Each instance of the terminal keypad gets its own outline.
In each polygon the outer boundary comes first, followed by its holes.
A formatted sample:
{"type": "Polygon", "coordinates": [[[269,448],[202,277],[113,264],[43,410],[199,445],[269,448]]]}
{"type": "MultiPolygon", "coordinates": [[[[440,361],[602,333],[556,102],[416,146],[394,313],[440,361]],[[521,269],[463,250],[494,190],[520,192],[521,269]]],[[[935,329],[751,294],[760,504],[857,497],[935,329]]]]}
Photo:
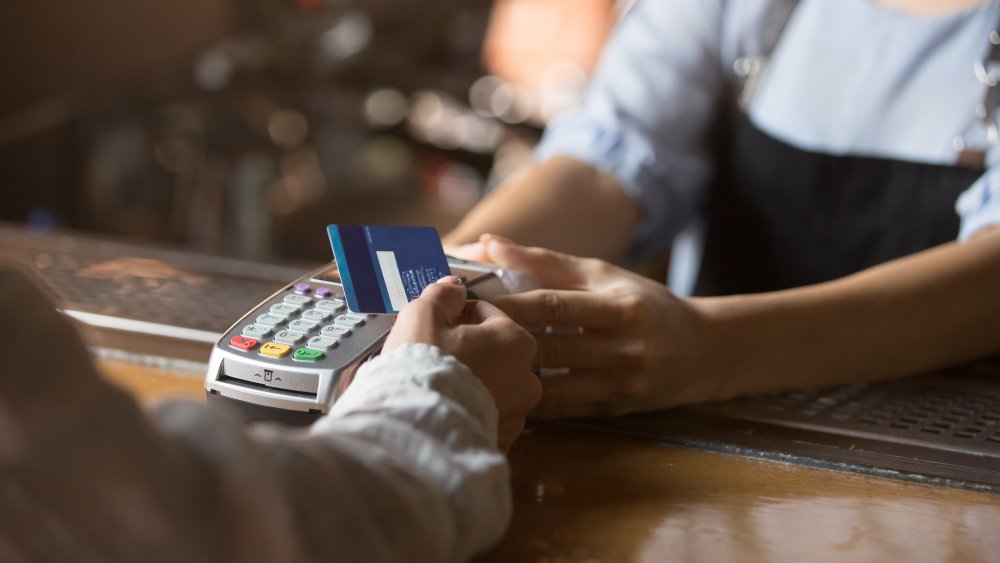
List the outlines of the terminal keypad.
{"type": "Polygon", "coordinates": [[[352,332],[365,324],[368,315],[349,313],[341,296],[325,286],[314,288],[308,284],[299,283],[286,292],[277,303],[271,304],[266,313],[259,314],[242,327],[240,335],[231,337],[229,343],[230,348],[273,361],[318,362],[337,347],[342,339],[351,337],[352,332]]]}

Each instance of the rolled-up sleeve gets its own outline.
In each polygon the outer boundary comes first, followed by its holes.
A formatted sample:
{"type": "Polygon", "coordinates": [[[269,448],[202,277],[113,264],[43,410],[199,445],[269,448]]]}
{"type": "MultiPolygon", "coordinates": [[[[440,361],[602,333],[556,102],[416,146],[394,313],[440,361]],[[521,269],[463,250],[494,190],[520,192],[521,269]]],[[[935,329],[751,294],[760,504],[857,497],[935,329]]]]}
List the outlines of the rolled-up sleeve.
{"type": "Polygon", "coordinates": [[[1000,225],[1000,166],[992,166],[958,198],[955,208],[960,218],[959,241],[966,241],[984,229],[990,227],[1000,225]]]}
{"type": "Polygon", "coordinates": [[[638,202],[644,214],[636,236],[635,255],[646,255],[668,248],[675,234],[685,225],[704,198],[711,171],[710,132],[726,77],[721,61],[722,2],[695,0],[663,2],[639,0],[623,19],[608,43],[581,107],[552,121],[535,153],[540,160],[562,155],[576,158],[614,176],[625,191],[638,202]]]}

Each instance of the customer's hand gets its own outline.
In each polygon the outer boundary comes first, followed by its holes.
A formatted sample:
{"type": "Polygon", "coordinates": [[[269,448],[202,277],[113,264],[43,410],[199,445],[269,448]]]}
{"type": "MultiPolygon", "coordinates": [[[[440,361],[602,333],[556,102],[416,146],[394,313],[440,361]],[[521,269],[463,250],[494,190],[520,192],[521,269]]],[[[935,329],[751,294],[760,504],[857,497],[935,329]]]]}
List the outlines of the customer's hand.
{"type": "Polygon", "coordinates": [[[458,283],[458,279],[450,277],[428,286],[420,297],[408,304],[401,312],[383,348],[387,351],[406,343],[418,342],[435,345],[445,353],[452,355],[471,369],[492,393],[500,414],[499,441],[501,448],[506,451],[523,429],[526,415],[538,402],[541,392],[540,385],[532,370],[535,353],[535,343],[530,334],[497,308],[483,301],[466,301],[466,288],[458,283]]]}
{"type": "Polygon", "coordinates": [[[545,369],[542,378],[543,396],[535,415],[546,418],[619,414],[654,410],[721,397],[721,382],[705,374],[718,371],[705,369],[713,348],[708,337],[708,321],[695,301],[676,298],[664,285],[596,259],[582,259],[540,248],[521,247],[501,237],[487,237],[484,243],[492,261],[505,268],[519,270],[531,276],[546,289],[498,297],[491,301],[522,325],[535,328],[539,366],[545,369]]]}

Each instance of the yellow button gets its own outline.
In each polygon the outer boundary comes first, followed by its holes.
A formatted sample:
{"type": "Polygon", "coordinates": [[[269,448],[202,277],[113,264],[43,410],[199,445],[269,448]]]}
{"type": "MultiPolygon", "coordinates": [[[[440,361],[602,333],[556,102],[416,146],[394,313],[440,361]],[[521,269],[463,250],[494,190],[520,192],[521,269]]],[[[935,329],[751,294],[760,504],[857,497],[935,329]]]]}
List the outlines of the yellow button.
{"type": "Polygon", "coordinates": [[[260,355],[275,358],[280,358],[289,354],[291,350],[291,346],[286,344],[274,342],[269,342],[260,347],[260,355]]]}

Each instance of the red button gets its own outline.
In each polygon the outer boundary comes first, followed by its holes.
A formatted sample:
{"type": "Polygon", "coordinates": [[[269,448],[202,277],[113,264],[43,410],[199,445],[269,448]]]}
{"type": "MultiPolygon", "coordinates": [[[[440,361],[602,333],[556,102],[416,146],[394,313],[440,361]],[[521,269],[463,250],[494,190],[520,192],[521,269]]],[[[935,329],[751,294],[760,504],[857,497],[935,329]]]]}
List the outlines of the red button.
{"type": "Polygon", "coordinates": [[[243,336],[234,336],[231,340],[229,344],[232,347],[240,350],[247,351],[253,350],[258,344],[258,340],[243,336]]]}

